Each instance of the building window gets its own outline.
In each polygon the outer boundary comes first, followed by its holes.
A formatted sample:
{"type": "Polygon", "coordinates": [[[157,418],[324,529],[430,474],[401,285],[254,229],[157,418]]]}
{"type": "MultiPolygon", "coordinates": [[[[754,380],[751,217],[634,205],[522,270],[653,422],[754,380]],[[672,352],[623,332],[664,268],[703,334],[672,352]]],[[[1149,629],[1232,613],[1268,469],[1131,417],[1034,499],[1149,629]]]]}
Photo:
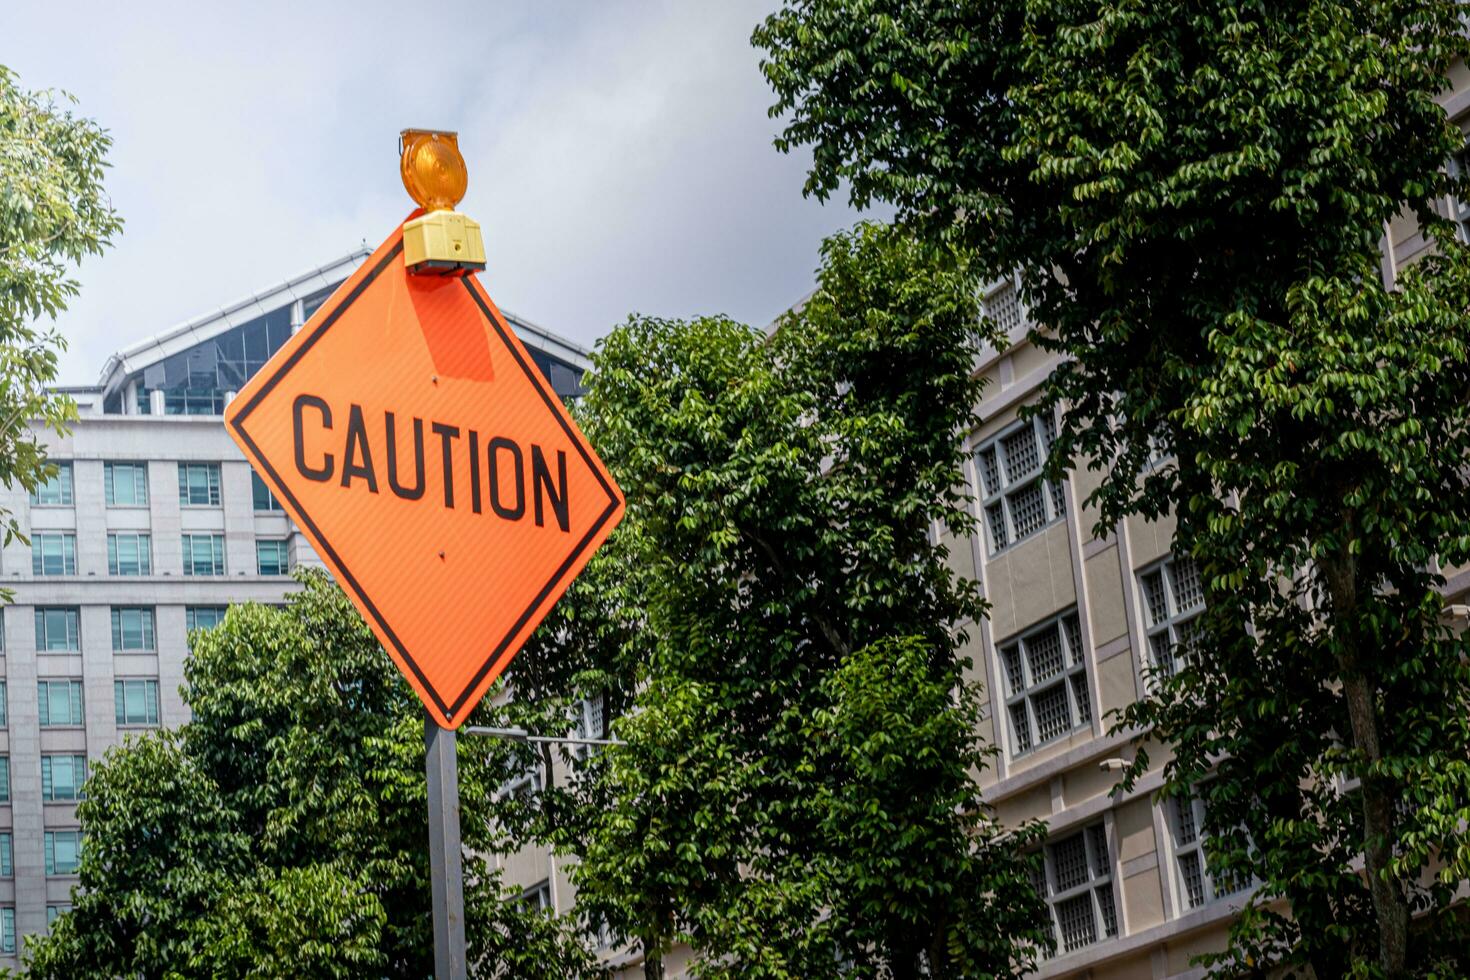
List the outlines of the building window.
{"type": "Polygon", "coordinates": [[[200,629],[208,630],[218,626],[223,620],[228,608],[224,606],[188,606],[185,611],[186,619],[186,632],[191,633],[200,629]]]}
{"type": "Polygon", "coordinates": [[[8,756],[0,756],[0,803],[6,803],[10,802],[10,761],[8,756]]]}
{"type": "Polygon", "coordinates": [[[15,908],[7,906],[0,909],[0,952],[9,955],[14,955],[17,951],[17,944],[15,918],[15,908]]]}
{"type": "Polygon", "coordinates": [[[119,726],[128,725],[158,725],[159,719],[158,681],[151,679],[121,679],[114,682],[115,693],[116,722],[119,726]]]}
{"type": "Polygon", "coordinates": [[[1173,797],[1166,801],[1165,810],[1170,829],[1180,898],[1187,908],[1192,909],[1221,898],[1241,892],[1251,884],[1248,878],[1236,878],[1227,874],[1218,875],[1210,871],[1204,847],[1205,803],[1196,797],[1184,798],[1173,797]]]}
{"type": "Polygon", "coordinates": [[[549,879],[543,879],[542,881],[525,890],[519,898],[519,902],[524,909],[536,911],[553,911],[549,879]]]}
{"type": "Polygon", "coordinates": [[[87,763],[85,755],[43,755],[41,759],[42,797],[44,802],[73,802],[82,799],[82,788],[86,778],[87,763]]]}
{"type": "Polygon", "coordinates": [[[105,502],[108,507],[148,506],[147,463],[116,463],[110,462],[104,464],[104,480],[105,502]]]}
{"type": "Polygon", "coordinates": [[[1204,596],[1199,568],[1192,558],[1168,558],[1138,574],[1145,612],[1150,658],[1154,669],[1165,675],[1172,675],[1184,665],[1197,638],[1197,624],[1193,621],[1204,608],[1204,596]]]}
{"type": "Polygon", "coordinates": [[[72,906],[69,904],[61,904],[57,905],[47,905],[47,925],[49,929],[54,923],[56,918],[71,911],[72,906]]]}
{"type": "Polygon", "coordinates": [[[0,832],[0,877],[13,877],[13,838],[11,832],[0,832]]]}
{"type": "Polygon", "coordinates": [[[79,866],[82,846],[82,833],[79,829],[66,831],[44,831],[45,872],[48,876],[75,874],[79,866]]]}
{"type": "Polygon", "coordinates": [[[1007,708],[1011,724],[1013,754],[1019,754],[1056,739],[1091,723],[1090,700],[1078,614],[1074,611],[1054,619],[997,648],[1007,687],[1007,708]]]}
{"type": "Polygon", "coordinates": [[[8,698],[7,681],[0,678],[0,727],[8,727],[8,698]]]}
{"type": "Polygon", "coordinates": [[[76,539],[74,533],[36,533],[31,536],[32,554],[32,574],[37,576],[76,575],[76,539]]]}
{"type": "Polygon", "coordinates": [[[183,574],[194,576],[218,576],[225,574],[224,561],[224,537],[220,534],[183,534],[182,538],[183,574]]]}
{"type": "Polygon", "coordinates": [[[1026,324],[1027,318],[1025,307],[1021,300],[1016,276],[1012,275],[1001,280],[985,290],[982,303],[984,315],[990,319],[1004,336],[1010,337],[1026,324]]]}
{"type": "Polygon", "coordinates": [[[544,788],[542,763],[537,759],[532,759],[518,775],[504,784],[501,791],[503,797],[529,801],[538,796],[544,788]]]}
{"type": "Polygon", "coordinates": [[[165,415],[219,415],[224,411],[226,393],[240,390],[245,383],[291,335],[291,310],[295,303],[287,303],[211,338],[199,342],[152,365],[136,386],[136,399],[142,414],[148,414],[152,392],[161,392],[165,415]]]}
{"type": "Polygon", "coordinates": [[[181,506],[220,506],[220,468],[218,463],[179,463],[179,501],[181,506]]]}
{"type": "Polygon", "coordinates": [[[34,506],[70,506],[74,503],[73,486],[73,466],[71,462],[54,463],[57,471],[30,494],[30,503],[34,506]]]}
{"type": "Polygon", "coordinates": [[[1104,824],[1099,822],[1044,846],[1044,882],[1040,882],[1050,908],[1059,948],[1065,954],[1119,933],[1113,892],[1111,863],[1104,824]]]}
{"type": "Polygon", "coordinates": [[[79,613],[76,608],[62,607],[38,607],[34,610],[36,642],[36,647],[39,652],[79,652],[79,613]]]}
{"type": "Polygon", "coordinates": [[[279,540],[260,540],[256,541],[257,561],[257,574],[262,575],[284,575],[289,573],[288,543],[285,539],[279,540]]]}
{"type": "Polygon", "coordinates": [[[83,724],[82,685],[81,680],[39,680],[38,684],[39,698],[39,722],[42,727],[79,726],[83,724]]]}
{"type": "Polygon", "coordinates": [[[252,470],[252,489],[253,509],[257,512],[280,512],[283,508],[271,492],[261,477],[252,470]]]}
{"type": "Polygon", "coordinates": [[[151,575],[151,539],[149,534],[126,532],[124,533],[108,533],[107,538],[109,574],[115,576],[151,575]]]}
{"type": "MultiPolygon", "coordinates": [[[[575,737],[582,739],[606,739],[608,722],[605,697],[600,693],[579,702],[575,722],[575,737]]],[[[577,760],[585,760],[597,751],[598,747],[593,745],[573,744],[572,753],[577,760]]]]}
{"type": "Polygon", "coordinates": [[[1042,479],[1041,471],[1055,437],[1055,424],[1049,415],[1022,422],[982,445],[976,453],[985,525],[989,533],[991,554],[995,554],[1035,534],[1065,514],[1063,486],[1042,479]]]}
{"type": "Polygon", "coordinates": [[[112,648],[114,652],[135,651],[152,651],[156,649],[154,611],[151,607],[112,607],[111,614],[112,648]]]}
{"type": "MultiPolygon", "coordinates": [[[[1448,200],[1448,217],[1455,222],[1457,235],[1462,242],[1470,242],[1470,201],[1451,195],[1448,200]]],[[[1447,164],[1447,169],[1451,177],[1463,179],[1470,175],[1470,146],[1466,146],[1452,155],[1447,164]]]]}
{"type": "Polygon", "coordinates": [[[333,289],[325,289],[305,298],[302,302],[302,310],[303,322],[310,319],[314,314],[332,294],[333,289]]]}

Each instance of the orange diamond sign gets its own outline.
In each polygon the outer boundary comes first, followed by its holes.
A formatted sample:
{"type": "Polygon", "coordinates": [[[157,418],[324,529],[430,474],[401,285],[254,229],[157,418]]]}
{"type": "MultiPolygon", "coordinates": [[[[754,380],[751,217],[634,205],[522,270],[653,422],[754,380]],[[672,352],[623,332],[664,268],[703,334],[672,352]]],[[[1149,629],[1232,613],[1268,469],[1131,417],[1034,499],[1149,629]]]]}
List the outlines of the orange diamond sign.
{"type": "Polygon", "coordinates": [[[321,556],[441,727],[458,728],[620,519],[625,507],[618,487],[476,278],[410,276],[405,270],[401,225],[242,389],[224,413],[228,430],[321,556]]]}

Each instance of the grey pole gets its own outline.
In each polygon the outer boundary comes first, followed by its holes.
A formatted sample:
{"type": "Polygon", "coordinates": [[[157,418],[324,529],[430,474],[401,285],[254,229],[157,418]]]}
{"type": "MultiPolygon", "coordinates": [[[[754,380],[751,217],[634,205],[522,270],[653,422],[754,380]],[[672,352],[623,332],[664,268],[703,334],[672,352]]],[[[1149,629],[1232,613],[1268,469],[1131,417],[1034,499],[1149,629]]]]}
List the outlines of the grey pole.
{"type": "Polygon", "coordinates": [[[467,976],[460,827],[460,803],[457,780],[456,732],[442,727],[425,713],[425,735],[429,841],[436,980],[466,980],[467,976]]]}

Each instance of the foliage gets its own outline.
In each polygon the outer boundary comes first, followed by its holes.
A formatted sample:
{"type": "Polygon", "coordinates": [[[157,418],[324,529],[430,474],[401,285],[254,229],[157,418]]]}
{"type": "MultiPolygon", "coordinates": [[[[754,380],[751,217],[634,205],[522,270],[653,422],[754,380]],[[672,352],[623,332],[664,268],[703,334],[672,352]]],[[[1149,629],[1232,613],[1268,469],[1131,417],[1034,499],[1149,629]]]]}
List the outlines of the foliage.
{"type": "MultiPolygon", "coordinates": [[[[421,977],[432,974],[422,708],[346,598],[321,572],[307,572],[285,609],[236,605],[213,631],[195,633],[183,694],[194,718],[179,729],[131,739],[94,767],[77,811],[87,834],[73,907],[27,954],[31,976],[121,975],[150,977],[361,976],[421,977]]],[[[489,818],[493,795],[506,777],[509,750],[495,739],[464,739],[458,742],[467,933],[475,975],[561,978],[582,974],[587,955],[555,918],[510,902],[483,858],[504,843],[489,818]]]]}
{"type": "Polygon", "coordinates": [[[660,976],[662,953],[678,940],[690,942],[705,977],[949,977],[1013,973],[1030,965],[1050,930],[1030,878],[1032,829],[1002,839],[972,776],[986,762],[956,630],[984,612],[973,583],[951,575],[931,531],[939,523],[968,527],[955,433],[970,426],[979,390],[970,370],[981,339],[974,279],[960,252],[928,249],[887,227],[865,225],[825,242],[818,290],[769,336],[725,319],[632,318],[600,342],[583,423],[628,497],[628,516],[593,575],[612,585],[618,606],[581,614],[542,635],[550,654],[568,639],[591,644],[583,678],[597,662],[634,697],[613,730],[627,742],[582,765],[567,798],[544,801],[560,817],[543,830],[581,858],[572,870],[583,914],[645,950],[647,975],[660,976]]]}
{"type": "Polygon", "coordinates": [[[1053,466],[1081,461],[1108,474],[1095,498],[1102,534],[1126,514],[1177,518],[1176,550],[1194,554],[1205,572],[1208,609],[1188,668],[1123,717],[1176,746],[1165,768],[1168,794],[1204,796],[1216,871],[1256,877],[1260,885],[1216,968],[1227,973],[1280,964],[1288,975],[1459,975],[1468,971],[1466,920],[1446,907],[1470,872],[1470,710],[1465,643],[1444,626],[1443,575],[1470,561],[1465,477],[1467,256],[1432,210],[1455,187],[1442,164],[1463,142],[1438,103],[1451,63],[1467,53],[1459,5],[1449,0],[1389,0],[1360,4],[1305,0],[942,2],[938,0],[790,0],[755,32],[786,128],[779,146],[811,145],[815,158],[807,190],[824,197],[848,182],[854,202],[887,201],[928,238],[965,243],[992,275],[1019,270],[1040,343],[1064,356],[1044,401],[1065,411],[1053,466]],[[1440,255],[1383,288],[1379,244],[1387,222],[1406,210],[1441,240],[1440,255]],[[1173,450],[1177,464],[1148,468],[1157,448],[1173,450]]]}
{"type": "MultiPolygon", "coordinates": [[[[48,391],[57,378],[58,353],[66,343],[58,333],[35,324],[42,317],[54,319],[78,291],[68,267],[105,248],[122,226],[101,186],[110,137],[95,122],[72,114],[55,93],[22,90],[13,73],[0,64],[0,482],[33,490],[50,475],[41,444],[41,430],[49,428],[61,435],[75,415],[74,404],[48,391]],[[27,420],[38,420],[38,428],[25,425],[27,420]]],[[[5,544],[21,533],[13,515],[0,509],[5,544]]]]}

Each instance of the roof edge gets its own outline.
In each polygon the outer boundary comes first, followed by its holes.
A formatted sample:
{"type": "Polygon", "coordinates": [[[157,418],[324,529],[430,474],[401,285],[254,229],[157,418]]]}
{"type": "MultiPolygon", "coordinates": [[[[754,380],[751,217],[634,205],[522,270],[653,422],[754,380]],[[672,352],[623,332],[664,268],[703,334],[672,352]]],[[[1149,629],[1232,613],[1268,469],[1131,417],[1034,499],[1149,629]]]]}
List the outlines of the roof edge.
{"type": "Polygon", "coordinates": [[[346,267],[346,275],[371,254],[371,249],[364,244],[330,263],[314,268],[250,294],[211,313],[185,321],[111,354],[104,363],[97,386],[106,390],[114,374],[127,362],[151,351],[160,349],[168,342],[186,334],[204,331],[200,339],[208,339],[210,328],[218,325],[221,332],[233,325],[230,321],[231,316],[266,298],[318,278],[333,279],[338,271],[346,267]]]}

